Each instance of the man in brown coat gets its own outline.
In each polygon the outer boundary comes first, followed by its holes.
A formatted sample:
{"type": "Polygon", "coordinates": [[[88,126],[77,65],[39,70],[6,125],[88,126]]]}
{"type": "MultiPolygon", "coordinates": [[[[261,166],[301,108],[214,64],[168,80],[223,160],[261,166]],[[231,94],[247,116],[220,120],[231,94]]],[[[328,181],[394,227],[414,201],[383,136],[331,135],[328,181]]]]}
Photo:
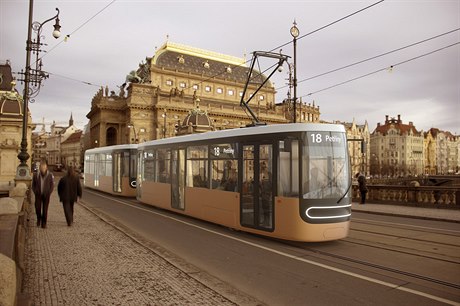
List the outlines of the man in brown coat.
{"type": "Polygon", "coordinates": [[[47,161],[43,159],[40,163],[39,170],[33,175],[32,184],[32,189],[35,195],[35,206],[37,218],[37,226],[41,226],[42,228],[46,228],[47,220],[47,215],[50,198],[52,192],[54,188],[54,177],[52,173],[48,169],[47,161]]]}

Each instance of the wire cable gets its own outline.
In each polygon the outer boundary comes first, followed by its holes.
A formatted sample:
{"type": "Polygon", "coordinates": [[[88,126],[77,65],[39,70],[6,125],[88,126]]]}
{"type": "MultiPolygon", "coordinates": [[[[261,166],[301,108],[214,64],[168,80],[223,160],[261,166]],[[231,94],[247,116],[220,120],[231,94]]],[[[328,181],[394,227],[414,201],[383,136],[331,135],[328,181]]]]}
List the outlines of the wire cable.
{"type": "Polygon", "coordinates": [[[402,65],[407,63],[421,58],[435,53],[443,50],[457,45],[460,44],[460,41],[443,47],[424,54],[414,57],[404,61],[399,62],[388,67],[389,66],[374,71],[354,78],[350,79],[322,89],[300,96],[299,98],[311,96],[318,93],[349,83],[366,77],[383,71],[388,71],[388,70],[392,71],[394,67],[402,65]]]}
{"type": "MultiPolygon", "coordinates": [[[[381,3],[385,1],[386,0],[381,0],[377,2],[361,9],[345,16],[330,23],[317,29],[303,35],[296,39],[299,40],[310,35],[319,31],[335,24],[339,22],[357,14],[368,9],[381,3]]],[[[208,81],[225,73],[225,71],[222,71],[222,72],[207,78],[193,85],[198,85],[203,83],[204,82],[208,81]]],[[[288,42],[283,44],[277,47],[270,50],[269,52],[272,52],[281,48],[293,42],[291,41],[288,42]]],[[[244,66],[252,60],[247,60],[247,61],[238,65],[233,65],[231,69],[244,66]]]]}
{"type": "Polygon", "coordinates": [[[102,86],[102,85],[95,84],[90,82],[84,81],[70,77],[54,73],[50,72],[47,71],[48,74],[51,75],[62,78],[77,82],[92,86],[98,87],[98,88],[102,86]]]}
{"type": "MultiPolygon", "coordinates": [[[[339,22],[357,14],[361,12],[379,4],[385,1],[386,0],[381,0],[377,2],[361,9],[343,17],[326,25],[298,37],[297,40],[299,40],[305,37],[315,33],[319,31],[335,24],[339,22]]],[[[272,52],[279,49],[292,43],[292,41],[289,41],[271,50],[270,52],[272,52]]]]}
{"type": "Polygon", "coordinates": [[[67,41],[67,38],[74,34],[97,16],[105,10],[115,2],[118,0],[112,0],[111,2],[104,7],[91,17],[73,31],[69,34],[68,34],[59,42],[50,49],[51,50],[45,51],[44,55],[38,58],[38,60],[42,59],[44,57],[48,54],[52,52],[54,50],[65,41],[67,41]]]}
{"type": "MultiPolygon", "coordinates": [[[[297,84],[317,78],[323,76],[354,66],[365,62],[397,52],[417,45],[426,42],[446,35],[460,30],[460,28],[458,28],[435,36],[401,47],[384,53],[383,53],[363,60],[334,69],[323,73],[306,78],[301,80],[297,82],[297,84]]],[[[285,85],[275,89],[278,90],[288,87],[290,85],[285,85]]]]}

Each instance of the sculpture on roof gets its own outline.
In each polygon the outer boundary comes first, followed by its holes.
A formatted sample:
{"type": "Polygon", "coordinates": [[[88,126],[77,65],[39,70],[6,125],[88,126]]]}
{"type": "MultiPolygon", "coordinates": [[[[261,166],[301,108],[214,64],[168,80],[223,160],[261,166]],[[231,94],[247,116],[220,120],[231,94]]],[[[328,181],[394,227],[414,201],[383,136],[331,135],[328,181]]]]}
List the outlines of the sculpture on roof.
{"type": "Polygon", "coordinates": [[[126,77],[126,82],[137,83],[149,83],[151,82],[150,75],[150,67],[152,58],[146,56],[146,60],[139,63],[139,68],[136,70],[132,70],[126,77]]]}

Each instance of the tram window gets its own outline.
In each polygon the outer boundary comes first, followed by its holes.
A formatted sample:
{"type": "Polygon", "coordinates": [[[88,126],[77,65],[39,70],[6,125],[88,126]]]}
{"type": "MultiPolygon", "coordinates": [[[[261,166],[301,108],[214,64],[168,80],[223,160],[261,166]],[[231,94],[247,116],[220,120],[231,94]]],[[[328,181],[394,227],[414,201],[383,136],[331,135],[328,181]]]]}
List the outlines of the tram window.
{"type": "Polygon", "coordinates": [[[154,151],[152,150],[148,150],[144,152],[143,164],[144,162],[143,173],[143,178],[146,180],[150,181],[154,181],[154,166],[155,162],[154,155],[154,151]]]}
{"type": "Polygon", "coordinates": [[[298,140],[287,139],[279,142],[279,146],[278,175],[278,196],[298,196],[299,192],[299,144],[298,140]]]}
{"type": "Polygon", "coordinates": [[[136,177],[137,165],[137,156],[135,151],[131,151],[133,152],[130,152],[130,159],[129,176],[130,178],[134,178],[136,177]]]}
{"type": "Polygon", "coordinates": [[[213,160],[211,164],[212,165],[211,172],[212,179],[211,184],[211,189],[218,189],[228,191],[238,191],[238,164],[237,160],[226,159],[228,160],[213,160]]]}
{"type": "Polygon", "coordinates": [[[208,168],[208,150],[207,146],[193,146],[187,148],[187,186],[192,187],[197,187],[208,188],[208,174],[207,176],[208,168]]]}
{"type": "Polygon", "coordinates": [[[122,167],[122,176],[124,177],[128,177],[129,175],[129,167],[130,153],[128,152],[123,152],[122,167]]]}
{"type": "Polygon", "coordinates": [[[303,170],[303,199],[335,198],[343,196],[346,192],[348,188],[350,176],[348,172],[348,156],[346,146],[346,138],[344,133],[324,132],[307,132],[306,137],[302,164],[303,170]]]}
{"type": "Polygon", "coordinates": [[[155,181],[163,183],[170,183],[170,164],[171,152],[165,149],[161,149],[157,151],[157,156],[155,172],[155,176],[156,180],[155,181]]]}
{"type": "Polygon", "coordinates": [[[105,176],[105,170],[106,166],[105,161],[105,154],[99,154],[99,161],[98,166],[97,164],[98,169],[97,173],[100,175],[105,176]]]}
{"type": "Polygon", "coordinates": [[[112,155],[110,154],[106,154],[106,158],[105,163],[106,164],[105,169],[105,175],[108,176],[112,176],[112,155]]]}

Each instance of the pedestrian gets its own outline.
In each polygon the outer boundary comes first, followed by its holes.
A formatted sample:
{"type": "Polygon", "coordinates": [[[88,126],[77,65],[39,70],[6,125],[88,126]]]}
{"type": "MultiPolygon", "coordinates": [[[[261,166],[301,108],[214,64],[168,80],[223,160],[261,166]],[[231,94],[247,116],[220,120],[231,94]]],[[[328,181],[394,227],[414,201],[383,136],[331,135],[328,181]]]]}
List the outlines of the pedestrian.
{"type": "Polygon", "coordinates": [[[61,178],[58,184],[58,193],[61,203],[62,201],[65,216],[68,226],[72,226],[73,222],[74,203],[78,201],[78,199],[82,197],[82,189],[79,177],[76,174],[72,166],[69,166],[67,172],[65,176],[61,178]]]}
{"type": "Polygon", "coordinates": [[[359,189],[361,197],[361,201],[360,204],[365,204],[366,199],[366,195],[368,191],[366,184],[366,179],[364,175],[357,172],[356,177],[358,180],[359,189]]]}
{"type": "Polygon", "coordinates": [[[35,206],[37,218],[37,227],[46,228],[47,220],[47,215],[50,198],[52,192],[54,188],[54,177],[52,173],[48,170],[48,165],[46,160],[41,160],[40,163],[39,170],[33,175],[32,184],[32,189],[34,193],[35,197],[35,206]]]}

